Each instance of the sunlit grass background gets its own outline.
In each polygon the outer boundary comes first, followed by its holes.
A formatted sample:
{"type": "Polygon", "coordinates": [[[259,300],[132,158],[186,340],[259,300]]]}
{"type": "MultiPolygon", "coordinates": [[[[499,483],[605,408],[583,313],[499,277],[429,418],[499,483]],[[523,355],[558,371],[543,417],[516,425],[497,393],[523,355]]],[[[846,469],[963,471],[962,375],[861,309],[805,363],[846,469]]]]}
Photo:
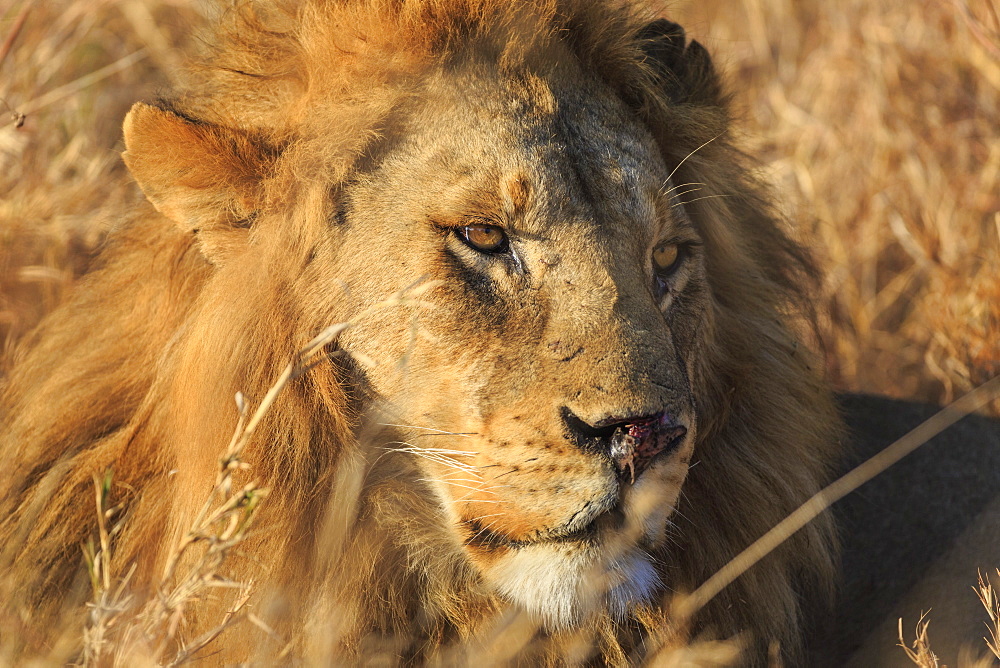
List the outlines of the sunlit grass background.
{"type": "Polygon", "coordinates": [[[824,331],[830,376],[839,387],[943,402],[1000,372],[1000,96],[1000,3],[993,0],[840,1],[755,0],[744,2],[687,2],[676,7],[690,32],[708,44],[729,77],[751,154],[759,156],[790,216],[824,262],[826,277],[819,309],[830,316],[824,331]]]}
{"type": "MultiPolygon", "coordinates": [[[[757,157],[791,223],[820,259],[826,275],[817,302],[829,378],[839,389],[862,390],[943,403],[1000,372],[1000,2],[996,0],[677,0],[667,13],[710,49],[734,94],[737,130],[747,151],[757,157]]],[[[121,121],[131,103],[169,90],[207,12],[203,4],[178,0],[0,0],[0,341],[3,364],[9,364],[9,350],[65,293],[88,264],[119,211],[138,197],[119,158],[121,121]]],[[[989,408],[1000,415],[1000,401],[989,408]]]]}

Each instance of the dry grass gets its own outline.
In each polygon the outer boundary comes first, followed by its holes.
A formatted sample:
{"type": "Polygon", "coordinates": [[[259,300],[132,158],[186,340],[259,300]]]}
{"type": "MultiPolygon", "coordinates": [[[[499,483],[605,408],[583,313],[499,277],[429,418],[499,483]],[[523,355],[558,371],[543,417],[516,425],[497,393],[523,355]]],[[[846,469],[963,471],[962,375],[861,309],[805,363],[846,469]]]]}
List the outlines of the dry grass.
{"type": "MultiPolygon", "coordinates": [[[[1000,601],[991,583],[980,572],[978,585],[976,592],[990,619],[990,624],[986,627],[990,637],[983,637],[987,647],[999,661],[1000,659],[1000,601]]],[[[1000,576],[999,568],[996,575],[1000,576]]]]}
{"type": "Polygon", "coordinates": [[[831,315],[824,328],[831,377],[838,386],[945,403],[1000,372],[1000,273],[995,268],[1000,249],[1000,4],[995,0],[905,2],[750,0],[738,3],[680,2],[677,13],[693,35],[706,41],[736,85],[750,152],[760,157],[806,241],[823,257],[827,271],[820,311],[831,315]]]}
{"type": "Polygon", "coordinates": [[[190,4],[181,0],[132,1],[98,0],[35,2],[0,2],[0,344],[6,349],[59,301],[69,286],[86,267],[103,234],[114,224],[114,213],[137,196],[120,161],[122,117],[134,100],[150,97],[169,86],[179,63],[174,47],[182,45],[192,26],[203,18],[190,4]],[[9,50],[2,47],[12,37],[9,50]]]}
{"type": "Polygon", "coordinates": [[[255,429],[289,382],[304,373],[316,359],[349,325],[337,323],[320,333],[287,365],[249,419],[242,394],[235,395],[239,419],[231,440],[220,460],[215,485],[190,528],[170,554],[157,593],[147,601],[135,601],[128,592],[131,569],[115,577],[111,564],[110,536],[116,531],[107,524],[113,520],[115,509],[106,507],[111,480],[109,472],[102,480],[95,480],[97,503],[99,546],[87,545],[85,554],[94,592],[83,637],[81,661],[86,666],[111,665],[136,666],[183,665],[199,658],[218,636],[235,624],[248,620],[260,627],[262,634],[274,634],[245,606],[254,591],[254,582],[235,582],[221,575],[223,563],[242,543],[251,529],[257,508],[268,492],[251,482],[234,489],[234,473],[247,468],[241,456],[255,429]],[[179,634],[190,606],[221,589],[239,590],[235,601],[227,606],[217,625],[193,639],[184,640],[179,634]]]}
{"type": "MultiPolygon", "coordinates": [[[[985,626],[988,636],[983,638],[986,647],[993,656],[984,655],[975,648],[966,648],[958,659],[958,668],[993,668],[996,664],[994,657],[1000,661],[1000,602],[990,581],[980,573],[978,585],[974,590],[987,612],[990,622],[985,626]]],[[[917,622],[914,641],[908,644],[905,638],[903,620],[899,619],[899,645],[907,657],[919,668],[946,668],[932,650],[930,635],[930,616],[926,614],[917,622]]],[[[1000,577],[1000,569],[996,573],[1000,577]]]]}
{"type": "Polygon", "coordinates": [[[921,617],[916,626],[914,641],[908,645],[905,640],[903,628],[903,620],[899,619],[899,645],[909,660],[921,668],[937,668],[941,665],[938,658],[930,648],[929,631],[930,622],[925,617],[921,617]]]}
{"type": "Polygon", "coordinates": [[[105,506],[110,487],[110,471],[103,480],[96,480],[99,546],[87,544],[85,555],[94,592],[82,637],[82,650],[75,657],[85,666],[120,665],[137,666],[182,665],[192,660],[226,629],[243,619],[253,583],[233,582],[219,575],[220,568],[232,551],[240,545],[251,527],[255,512],[266,493],[251,483],[233,491],[233,473],[244,467],[240,457],[248,435],[243,426],[245,412],[241,397],[237,397],[241,420],[232,442],[221,459],[217,482],[194,524],[172,552],[159,591],[147,601],[137,600],[130,592],[131,567],[120,575],[113,570],[110,536],[115,532],[106,525],[115,512],[105,506]],[[217,589],[238,589],[240,593],[235,603],[229,607],[213,629],[189,641],[178,639],[188,607],[217,589]]]}
{"type": "MultiPolygon", "coordinates": [[[[1000,373],[1000,135],[1000,3],[995,0],[930,0],[892,3],[771,0],[678,0],[669,13],[711,49],[737,93],[736,106],[748,151],[760,158],[790,217],[827,269],[817,310],[828,315],[822,329],[830,376],[838,387],[945,402],[1000,373]]],[[[203,21],[202,5],[179,0],[14,0],[0,5],[0,338],[5,352],[56,303],[86,266],[121,207],[138,196],[119,160],[121,120],[130,104],[171,86],[182,63],[177,54],[192,46],[191,27],[203,21]]],[[[127,631],[163,641],[176,610],[160,599],[161,617],[128,597],[107,545],[114,530],[114,508],[106,507],[105,481],[98,481],[94,491],[102,529],[90,552],[95,598],[86,632],[90,663],[108,663],[106,653],[127,631]],[[161,625],[142,626],[137,613],[161,625]]],[[[248,490],[225,491],[211,508],[247,509],[248,490]],[[242,494],[235,507],[225,503],[242,494]]],[[[918,628],[914,662],[931,667],[926,626],[918,628]]],[[[232,516],[225,510],[225,523],[210,522],[197,533],[224,541],[232,516]]],[[[998,613],[991,588],[981,592],[988,610],[998,613]]],[[[663,665],[685,665],[682,655],[662,656],[663,665]]],[[[723,664],[727,649],[713,646],[723,664]]],[[[57,643],[54,657],[71,644],[57,643]]],[[[11,659],[0,646],[0,664],[11,659]]],[[[991,411],[1000,415],[1000,401],[992,402],[991,411]]]]}

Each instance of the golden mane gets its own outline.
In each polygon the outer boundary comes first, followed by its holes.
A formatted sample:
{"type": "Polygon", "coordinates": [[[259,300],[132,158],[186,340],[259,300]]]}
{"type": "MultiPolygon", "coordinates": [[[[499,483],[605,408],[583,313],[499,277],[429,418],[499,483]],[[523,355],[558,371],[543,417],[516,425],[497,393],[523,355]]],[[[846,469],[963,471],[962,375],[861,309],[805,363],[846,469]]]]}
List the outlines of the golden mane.
{"type": "MultiPolygon", "coordinates": [[[[181,230],[148,207],[136,212],[113,234],[96,268],[24,344],[4,395],[0,447],[9,465],[2,491],[0,534],[6,564],[24,558],[38,565],[38,579],[24,582],[20,594],[34,608],[27,624],[37,624],[60,605],[63,591],[80,590],[79,547],[94,532],[93,477],[113,467],[113,499],[127,508],[116,550],[118,564],[139,563],[136,582],[149,587],[193,502],[209,493],[217,461],[237,422],[230,398],[238,391],[258,403],[294,352],[330,323],[330,313],[303,299],[323,277],[310,255],[334,212],[340,187],[391,133],[392,111],[420,93],[427,73],[479,58],[511,69],[543,67],[568,52],[627,101],[652,132],[677,182],[705,184],[688,209],[706,243],[712,325],[702,332],[694,387],[700,418],[696,460],[685,483],[667,554],[671,591],[690,591],[821,487],[838,443],[835,410],[798,339],[814,269],[805,250],[791,239],[739,152],[729,143],[727,104],[710,69],[659,66],[642,31],[656,15],[633,2],[583,0],[397,0],[309,0],[298,3],[237,2],[225,8],[187,87],[161,106],[195,124],[191,142],[213,141],[231,146],[242,167],[229,173],[228,219],[181,230]],[[222,252],[215,267],[203,253],[246,238],[256,245],[252,258],[222,252]],[[224,241],[207,241],[206,230],[231,225],[224,241]],[[290,202],[298,202],[294,217],[278,217],[290,202]]],[[[316,556],[329,508],[342,492],[344,463],[356,451],[366,405],[349,371],[331,356],[291,383],[261,424],[246,451],[250,477],[271,490],[255,533],[228,572],[235,579],[258,577],[262,560],[267,588],[305,597],[333,567],[352,576],[330,585],[328,604],[353,614],[355,644],[369,631],[413,637],[411,656],[434,653],[437,644],[468,635],[502,604],[479,588],[473,569],[432,546],[445,540],[435,528],[440,518],[406,514],[413,491],[386,479],[358,513],[368,529],[356,532],[335,566],[316,556]],[[430,557],[417,576],[407,554],[416,549],[430,557]],[[373,604],[372,582],[399,595],[373,604]],[[415,609],[428,615],[423,628],[411,628],[415,609]],[[406,530],[392,536],[374,519],[406,530]]],[[[827,587],[832,575],[832,526],[823,518],[802,530],[711,602],[697,617],[695,629],[724,634],[748,631],[760,644],[776,638],[792,657],[800,641],[802,601],[827,587]]],[[[607,628],[601,646],[608,662],[624,662],[631,648],[621,632],[607,628]]],[[[131,142],[126,157],[132,171],[157,168],[131,142]]],[[[669,624],[659,612],[646,624],[669,624]]]]}

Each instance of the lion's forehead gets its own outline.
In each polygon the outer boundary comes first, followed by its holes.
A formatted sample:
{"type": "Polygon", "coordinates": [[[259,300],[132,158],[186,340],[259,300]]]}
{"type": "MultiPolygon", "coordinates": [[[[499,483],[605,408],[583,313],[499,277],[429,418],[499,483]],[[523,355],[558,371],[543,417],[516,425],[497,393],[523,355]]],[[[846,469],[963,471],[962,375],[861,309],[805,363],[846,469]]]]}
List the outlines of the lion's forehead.
{"type": "Polygon", "coordinates": [[[656,216],[656,201],[666,179],[666,170],[651,134],[603,83],[580,74],[568,80],[552,81],[534,77],[531,87],[492,72],[478,70],[473,74],[441,77],[417,106],[398,141],[394,171],[406,170],[413,186],[407,195],[421,199],[420,204],[435,212],[450,208],[455,215],[481,213],[483,194],[493,194],[500,198],[516,199],[519,192],[527,207],[516,223],[527,233],[543,234],[558,225],[615,224],[650,225],[656,216]],[[550,99],[537,103],[541,88],[550,99]],[[468,199],[476,199],[476,206],[469,207],[468,199]],[[529,107],[544,112],[527,113],[529,107]]]}

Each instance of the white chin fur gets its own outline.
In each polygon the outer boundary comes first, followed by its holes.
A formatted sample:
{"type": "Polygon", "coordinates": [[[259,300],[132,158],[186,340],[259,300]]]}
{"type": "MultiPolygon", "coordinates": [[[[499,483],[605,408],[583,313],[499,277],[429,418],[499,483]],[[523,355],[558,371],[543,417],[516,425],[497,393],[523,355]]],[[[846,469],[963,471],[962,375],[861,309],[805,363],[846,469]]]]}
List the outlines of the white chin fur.
{"type": "Polygon", "coordinates": [[[577,543],[544,543],[515,549],[490,568],[489,578],[504,597],[522,607],[549,630],[565,629],[582,623],[595,613],[605,610],[620,622],[634,606],[650,601],[661,583],[648,555],[634,547],[610,558],[606,553],[609,548],[585,547],[577,543]]]}

